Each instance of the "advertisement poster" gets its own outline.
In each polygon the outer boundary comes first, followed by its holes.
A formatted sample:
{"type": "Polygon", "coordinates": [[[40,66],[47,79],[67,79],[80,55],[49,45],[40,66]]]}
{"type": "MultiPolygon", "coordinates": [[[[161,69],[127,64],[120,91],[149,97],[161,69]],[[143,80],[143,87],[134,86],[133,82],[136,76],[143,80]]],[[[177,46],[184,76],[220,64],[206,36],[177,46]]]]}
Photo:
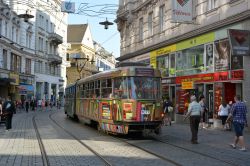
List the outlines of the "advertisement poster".
{"type": "Polygon", "coordinates": [[[213,72],[214,65],[213,62],[213,44],[210,44],[206,45],[206,71],[211,72],[213,72]]]}
{"type": "Polygon", "coordinates": [[[224,41],[219,41],[215,42],[215,70],[218,71],[222,71],[229,70],[229,66],[230,50],[229,41],[227,40],[222,40],[224,41]]]}
{"type": "Polygon", "coordinates": [[[107,102],[103,102],[102,105],[102,118],[105,119],[111,119],[111,115],[110,104],[107,102]]]}
{"type": "Polygon", "coordinates": [[[232,55],[237,56],[249,56],[250,54],[250,31],[246,30],[229,29],[228,32],[232,54],[232,55]]]}
{"type": "Polygon", "coordinates": [[[243,56],[232,56],[231,59],[231,68],[232,70],[243,69],[243,56]]]}
{"type": "Polygon", "coordinates": [[[172,0],[172,21],[175,22],[191,22],[192,20],[192,0],[172,0]]]}

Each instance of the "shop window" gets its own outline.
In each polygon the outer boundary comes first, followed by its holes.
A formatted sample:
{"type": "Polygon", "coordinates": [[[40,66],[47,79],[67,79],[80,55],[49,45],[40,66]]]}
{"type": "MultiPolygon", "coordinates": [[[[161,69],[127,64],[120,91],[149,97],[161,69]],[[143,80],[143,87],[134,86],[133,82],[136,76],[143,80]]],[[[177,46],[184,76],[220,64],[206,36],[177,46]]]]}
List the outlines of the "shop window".
{"type": "Polygon", "coordinates": [[[231,60],[231,70],[243,69],[243,56],[236,56],[232,55],[231,60]]]}
{"type": "Polygon", "coordinates": [[[197,74],[202,73],[204,70],[204,45],[199,45],[201,46],[198,46],[187,49],[181,51],[176,53],[176,75],[179,76],[197,74]]]}
{"type": "Polygon", "coordinates": [[[157,57],[157,67],[161,72],[161,76],[164,77],[168,77],[169,75],[169,55],[165,55],[163,56],[157,57]]]}
{"type": "Polygon", "coordinates": [[[176,72],[175,68],[176,69],[175,54],[170,54],[170,63],[169,76],[175,76],[176,73],[174,72],[176,72]]]}
{"type": "Polygon", "coordinates": [[[215,52],[214,50],[215,56],[214,54],[215,58],[215,70],[218,71],[224,71],[229,70],[229,64],[230,52],[230,48],[229,41],[227,40],[223,40],[221,41],[216,41],[215,44],[215,52]]]}

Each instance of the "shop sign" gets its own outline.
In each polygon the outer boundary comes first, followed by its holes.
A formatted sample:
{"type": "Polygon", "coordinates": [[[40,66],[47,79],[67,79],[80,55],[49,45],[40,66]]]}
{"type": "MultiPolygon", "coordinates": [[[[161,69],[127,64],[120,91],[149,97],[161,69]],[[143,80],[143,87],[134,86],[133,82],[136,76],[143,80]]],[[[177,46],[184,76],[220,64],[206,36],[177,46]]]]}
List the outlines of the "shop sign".
{"type": "Polygon", "coordinates": [[[154,67],[155,69],[157,65],[157,63],[156,57],[157,57],[161,55],[163,55],[173,52],[177,51],[176,50],[176,44],[175,44],[173,45],[172,45],[158,49],[154,51],[150,52],[150,65],[154,67]]]}
{"type": "Polygon", "coordinates": [[[154,70],[153,69],[141,68],[142,69],[139,68],[135,69],[135,71],[136,75],[141,76],[153,76],[154,74],[154,70]]]}
{"type": "Polygon", "coordinates": [[[175,78],[168,78],[166,79],[162,79],[162,84],[175,84],[175,78]]]}
{"type": "Polygon", "coordinates": [[[250,54],[250,31],[246,30],[242,30],[230,29],[229,28],[228,33],[231,49],[232,55],[237,56],[249,56],[250,54]]]}
{"type": "Polygon", "coordinates": [[[192,0],[172,0],[172,21],[175,22],[179,22],[177,23],[184,22],[191,22],[192,20],[192,0]]]}
{"type": "Polygon", "coordinates": [[[181,84],[183,82],[192,82],[196,83],[199,82],[210,82],[214,81],[214,73],[210,73],[208,74],[203,74],[188,76],[176,77],[176,84],[181,84]]]}
{"type": "Polygon", "coordinates": [[[184,89],[194,89],[194,82],[192,81],[188,82],[182,82],[181,84],[181,88],[184,89]]]}
{"type": "Polygon", "coordinates": [[[19,85],[19,75],[12,72],[9,74],[9,78],[13,79],[14,80],[16,81],[10,83],[13,85],[19,85]]]}
{"type": "Polygon", "coordinates": [[[209,33],[196,37],[186,40],[182,42],[177,43],[176,45],[176,49],[177,51],[182,50],[193,47],[207,43],[212,42],[215,40],[215,34],[216,33],[213,32],[209,33]]]}
{"type": "Polygon", "coordinates": [[[34,78],[29,76],[21,75],[20,74],[19,79],[20,85],[21,83],[24,84],[33,84],[34,80],[34,78]]]}
{"type": "Polygon", "coordinates": [[[236,71],[231,71],[231,80],[243,80],[244,76],[244,71],[242,70],[234,70],[236,71]]]}
{"type": "Polygon", "coordinates": [[[214,73],[214,81],[225,81],[229,79],[228,72],[227,71],[225,72],[218,72],[214,73]]]}
{"type": "Polygon", "coordinates": [[[0,78],[9,78],[9,75],[6,73],[0,73],[0,78]]]}

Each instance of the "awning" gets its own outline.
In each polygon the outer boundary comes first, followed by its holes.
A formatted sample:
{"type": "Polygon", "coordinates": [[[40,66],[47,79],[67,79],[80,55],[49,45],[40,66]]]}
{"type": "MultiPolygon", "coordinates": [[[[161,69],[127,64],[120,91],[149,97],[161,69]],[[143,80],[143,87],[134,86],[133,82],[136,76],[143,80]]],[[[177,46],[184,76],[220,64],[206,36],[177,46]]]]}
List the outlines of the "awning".
{"type": "Polygon", "coordinates": [[[20,91],[34,91],[34,89],[33,85],[19,85],[18,87],[20,91]]]}

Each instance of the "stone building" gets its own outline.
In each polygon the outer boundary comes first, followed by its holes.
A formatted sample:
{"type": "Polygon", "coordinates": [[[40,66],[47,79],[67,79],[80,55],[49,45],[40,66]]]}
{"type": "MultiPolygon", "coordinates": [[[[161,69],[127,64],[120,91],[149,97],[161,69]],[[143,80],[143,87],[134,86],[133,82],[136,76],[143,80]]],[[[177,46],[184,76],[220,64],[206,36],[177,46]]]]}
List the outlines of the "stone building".
{"type": "MultiPolygon", "coordinates": [[[[22,76],[23,81],[23,88],[32,90],[34,94],[33,96],[38,100],[43,99],[48,100],[55,102],[58,98],[62,101],[64,93],[64,88],[66,85],[66,66],[68,65],[66,61],[67,35],[67,14],[60,12],[61,6],[61,0],[53,0],[49,1],[37,0],[25,2],[23,1],[19,3],[14,0],[3,0],[9,7],[13,11],[18,15],[28,14],[34,17],[27,20],[22,19],[23,28],[20,29],[20,33],[18,37],[20,38],[20,44],[23,48],[22,51],[27,51],[31,54],[25,54],[20,57],[22,63],[21,67],[25,71],[29,69],[24,66],[31,66],[31,70],[30,72],[34,76],[31,78],[22,76]],[[25,63],[25,57],[29,55],[30,61],[26,60],[25,63]]],[[[26,94],[21,94],[22,98],[27,98],[26,94]]],[[[21,75],[17,73],[20,78],[21,81],[21,75]]]]}
{"type": "MultiPolygon", "coordinates": [[[[162,75],[162,92],[164,97],[167,96],[176,103],[176,110],[177,114],[184,114],[187,110],[187,104],[192,93],[197,96],[204,95],[206,98],[206,102],[209,109],[208,118],[210,121],[217,118],[218,108],[222,101],[231,102],[236,94],[241,96],[250,109],[250,62],[250,56],[240,56],[232,54],[229,36],[229,29],[244,30],[250,30],[250,0],[201,0],[186,1],[168,0],[120,0],[117,15],[117,23],[121,38],[121,56],[116,60],[123,61],[141,61],[149,64],[153,67],[161,69],[162,75]],[[189,14],[178,10],[173,9],[173,4],[178,4],[181,8],[187,4],[191,3],[191,7],[187,9],[192,12],[190,13],[191,21],[185,22],[172,19],[174,14],[185,15],[189,14]]],[[[241,34],[237,39],[243,39],[241,34]]],[[[244,40],[249,40],[245,37],[244,40]]]]}

